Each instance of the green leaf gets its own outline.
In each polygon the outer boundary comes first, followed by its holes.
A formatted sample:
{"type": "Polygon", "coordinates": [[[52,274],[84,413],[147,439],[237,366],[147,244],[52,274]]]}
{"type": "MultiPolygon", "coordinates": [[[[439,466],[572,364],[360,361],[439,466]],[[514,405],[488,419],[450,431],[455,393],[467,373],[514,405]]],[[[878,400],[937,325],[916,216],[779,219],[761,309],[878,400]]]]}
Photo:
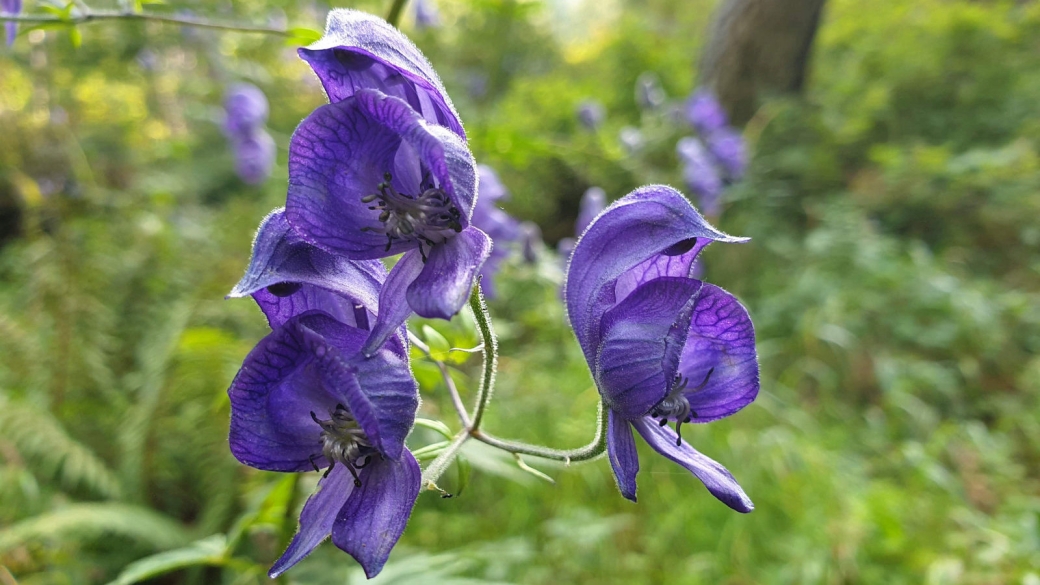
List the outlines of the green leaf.
{"type": "Polygon", "coordinates": [[[436,458],[450,443],[450,441],[444,441],[436,443],[430,444],[416,450],[412,451],[413,456],[419,461],[431,460],[436,458]]]}
{"type": "Polygon", "coordinates": [[[83,503],[71,505],[24,520],[0,531],[0,553],[26,543],[40,540],[72,542],[88,542],[113,534],[131,538],[139,543],[149,545],[158,550],[165,550],[184,545],[189,539],[186,530],[179,522],[147,508],[127,504],[105,503],[83,503]]]}
{"type": "Polygon", "coordinates": [[[81,47],[82,43],[82,34],[79,28],[75,26],[71,26],[68,30],[68,36],[71,43],[73,47],[77,49],[81,47]]]}
{"type": "Polygon", "coordinates": [[[453,437],[453,434],[445,423],[440,421],[423,418],[415,418],[415,425],[424,428],[435,431],[441,435],[446,439],[450,441],[453,437]]]}
{"type": "Polygon", "coordinates": [[[447,359],[451,350],[451,345],[443,335],[435,329],[429,325],[423,325],[422,330],[423,336],[431,350],[432,358],[439,361],[443,361],[447,359]]]}
{"type": "Polygon", "coordinates": [[[318,40],[322,37],[322,33],[316,30],[304,27],[294,27],[287,30],[290,35],[287,41],[288,44],[293,44],[308,45],[318,40]]]}
{"type": "Polygon", "coordinates": [[[227,541],[223,534],[217,534],[195,542],[186,547],[156,554],[139,560],[128,565],[118,577],[108,585],[128,585],[157,577],[178,570],[194,566],[220,566],[226,563],[227,541]]]}
{"type": "Polygon", "coordinates": [[[472,469],[468,459],[460,451],[455,460],[458,482],[454,496],[458,496],[461,495],[469,483],[472,469]]]}

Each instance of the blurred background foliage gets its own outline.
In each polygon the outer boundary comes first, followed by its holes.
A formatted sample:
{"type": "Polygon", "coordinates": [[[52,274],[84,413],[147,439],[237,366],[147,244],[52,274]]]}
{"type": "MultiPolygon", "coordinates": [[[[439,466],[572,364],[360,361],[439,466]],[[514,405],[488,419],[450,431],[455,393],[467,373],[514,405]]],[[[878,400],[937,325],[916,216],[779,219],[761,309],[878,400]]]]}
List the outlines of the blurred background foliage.
{"type": "MultiPolygon", "coordinates": [[[[692,445],[728,466],[758,506],[749,516],[735,514],[711,498],[695,479],[661,457],[645,456],[638,506],[619,497],[605,461],[565,468],[527,460],[557,480],[554,487],[518,470],[512,459],[478,446],[466,451],[466,472],[444,480],[452,500],[425,494],[379,583],[891,583],[1040,585],[1040,115],[1040,3],[996,0],[831,0],[825,9],[804,99],[768,98],[743,131],[753,153],[748,178],[725,193],[721,228],[754,239],[744,246],[712,246],[704,256],[707,278],[740,296],[756,322],[762,367],[761,397],[737,416],[688,431],[692,445]]],[[[294,126],[325,99],[314,77],[284,38],[110,21],[79,27],[81,44],[65,28],[24,31],[0,63],[0,583],[34,583],[259,583],[296,528],[296,512],[317,478],[258,472],[237,463],[227,450],[228,385],[248,349],[266,333],[266,321],[250,301],[222,299],[245,269],[253,230],[267,211],[284,203],[287,145],[294,126]],[[268,95],[278,159],[273,176],[259,188],[241,183],[220,124],[224,90],[237,80],[255,83],[268,95]]],[[[614,199],[647,182],[682,183],[674,143],[688,133],[674,110],[695,86],[697,63],[714,3],[707,0],[439,0],[442,27],[418,30],[408,15],[401,26],[428,53],[463,116],[477,160],[495,167],[512,192],[507,211],[539,224],[548,242],[535,265],[507,260],[492,307],[503,348],[498,389],[487,428],[498,435],[564,447],[581,445],[593,434],[596,393],[559,301],[560,261],[551,251],[557,239],[571,235],[581,193],[598,184],[614,199]],[[634,84],[643,72],[656,73],[670,101],[656,110],[639,109],[634,84]],[[586,98],[604,103],[608,116],[596,132],[581,127],[574,112],[586,98]],[[628,148],[618,136],[638,128],[643,145],[628,148]]],[[[184,1],[145,8],[320,30],[327,4],[281,0],[184,1]]],[[[364,581],[353,561],[327,543],[281,581],[320,584],[364,581]]],[[[422,415],[457,426],[432,363],[414,360],[424,397],[422,415]]],[[[473,323],[431,323],[453,346],[474,345],[473,323]]],[[[464,393],[476,383],[478,360],[451,354],[464,393]]],[[[385,2],[339,2],[383,15],[385,2]]],[[[439,438],[419,428],[410,441],[414,449],[439,438]]]]}

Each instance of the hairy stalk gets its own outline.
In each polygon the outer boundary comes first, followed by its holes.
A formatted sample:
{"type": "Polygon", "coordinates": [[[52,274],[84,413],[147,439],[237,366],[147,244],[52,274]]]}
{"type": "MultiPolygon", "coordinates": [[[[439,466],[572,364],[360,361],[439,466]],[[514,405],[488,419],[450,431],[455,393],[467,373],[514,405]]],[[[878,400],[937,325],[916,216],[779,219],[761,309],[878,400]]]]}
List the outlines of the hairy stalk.
{"type": "Polygon", "coordinates": [[[284,29],[270,27],[211,21],[201,18],[184,15],[163,15],[148,13],[139,13],[110,10],[88,10],[64,17],[47,15],[0,15],[0,22],[16,22],[28,24],[44,24],[53,23],[75,25],[95,22],[116,20],[133,21],[151,21],[210,29],[236,32],[265,34],[289,37],[295,36],[292,32],[284,29]]]}
{"type": "Polygon", "coordinates": [[[502,450],[519,455],[529,455],[551,460],[560,461],[566,464],[591,460],[603,454],[606,449],[606,435],[607,417],[604,412],[602,401],[598,406],[596,435],[590,443],[582,447],[569,450],[561,450],[502,439],[489,435],[478,429],[471,431],[471,435],[477,440],[502,450]]]}
{"type": "Polygon", "coordinates": [[[422,489],[441,491],[436,485],[436,482],[453,461],[464,443],[471,438],[471,434],[464,429],[457,434],[439,456],[432,461],[422,473],[421,484],[422,489]]]}
{"type": "Polygon", "coordinates": [[[393,26],[397,27],[404,8],[407,3],[407,0],[394,0],[388,13],[386,19],[387,22],[393,26]]]}
{"type": "Polygon", "coordinates": [[[456,385],[446,364],[440,360],[436,359],[427,345],[410,331],[408,333],[410,342],[418,349],[432,362],[437,366],[440,372],[448,391],[455,409],[463,426],[468,429],[472,424],[456,385]]]}
{"type": "Polygon", "coordinates": [[[492,327],[490,315],[478,280],[470,296],[469,303],[477,323],[483,342],[483,365],[481,381],[478,387],[477,399],[472,416],[472,424],[468,425],[471,434],[479,430],[485,410],[491,398],[497,369],[498,341],[492,327]]]}

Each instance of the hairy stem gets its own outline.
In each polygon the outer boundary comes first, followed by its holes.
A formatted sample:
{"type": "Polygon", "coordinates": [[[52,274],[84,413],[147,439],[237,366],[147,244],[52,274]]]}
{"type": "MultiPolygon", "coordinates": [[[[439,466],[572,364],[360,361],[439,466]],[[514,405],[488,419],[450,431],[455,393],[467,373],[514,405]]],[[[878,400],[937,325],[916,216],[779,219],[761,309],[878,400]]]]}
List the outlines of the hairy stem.
{"type": "Polygon", "coordinates": [[[498,341],[491,324],[491,320],[485,300],[478,281],[470,296],[469,303],[477,323],[483,342],[483,366],[481,379],[478,389],[476,403],[472,416],[472,424],[468,425],[471,433],[478,431],[482,422],[484,413],[492,395],[497,367],[498,341]]]}
{"type": "Polygon", "coordinates": [[[569,450],[561,450],[502,439],[486,434],[478,429],[470,432],[475,439],[497,448],[514,454],[529,455],[551,460],[561,461],[567,464],[591,460],[599,456],[605,452],[607,443],[606,435],[607,418],[602,401],[598,407],[596,435],[590,443],[582,447],[569,450]]]}
{"type": "Polygon", "coordinates": [[[436,482],[453,461],[464,443],[472,436],[464,429],[457,434],[439,456],[434,459],[426,468],[422,473],[421,484],[421,489],[438,490],[436,482]]]}
{"type": "Polygon", "coordinates": [[[426,344],[410,331],[408,333],[410,342],[418,349],[432,362],[438,367],[455,409],[463,426],[467,429],[471,427],[471,421],[462,400],[461,396],[446,364],[434,357],[430,349],[426,344]]]}
{"type": "Polygon", "coordinates": [[[395,0],[387,14],[386,21],[393,26],[397,27],[404,8],[407,3],[407,0],[395,0]]]}
{"type": "Polygon", "coordinates": [[[247,33],[255,33],[291,37],[293,33],[284,29],[261,26],[212,21],[196,17],[184,15],[162,15],[150,13],[139,13],[108,10],[89,10],[76,13],[65,17],[46,15],[0,15],[0,22],[16,22],[28,24],[41,24],[54,23],[74,25],[113,20],[136,21],[151,21],[210,29],[247,33]]]}

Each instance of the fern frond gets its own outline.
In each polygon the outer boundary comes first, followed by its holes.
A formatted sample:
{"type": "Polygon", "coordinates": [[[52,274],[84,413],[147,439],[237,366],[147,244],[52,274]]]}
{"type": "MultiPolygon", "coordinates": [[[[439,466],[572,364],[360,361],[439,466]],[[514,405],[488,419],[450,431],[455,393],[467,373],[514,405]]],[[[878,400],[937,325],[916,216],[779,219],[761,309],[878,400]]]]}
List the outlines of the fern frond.
{"type": "Polygon", "coordinates": [[[139,543],[148,545],[157,550],[167,550],[189,543],[189,533],[180,523],[152,510],[135,505],[112,503],[81,503],[66,506],[22,521],[0,531],[0,553],[31,541],[87,542],[105,536],[116,535],[128,537],[139,543]]]}
{"type": "Polygon", "coordinates": [[[22,458],[28,462],[28,467],[44,476],[58,478],[63,488],[69,490],[79,488],[84,489],[94,495],[108,499],[118,499],[123,491],[117,477],[91,449],[67,434],[61,423],[47,411],[22,401],[10,400],[0,394],[0,436],[14,444],[22,458]]]}

